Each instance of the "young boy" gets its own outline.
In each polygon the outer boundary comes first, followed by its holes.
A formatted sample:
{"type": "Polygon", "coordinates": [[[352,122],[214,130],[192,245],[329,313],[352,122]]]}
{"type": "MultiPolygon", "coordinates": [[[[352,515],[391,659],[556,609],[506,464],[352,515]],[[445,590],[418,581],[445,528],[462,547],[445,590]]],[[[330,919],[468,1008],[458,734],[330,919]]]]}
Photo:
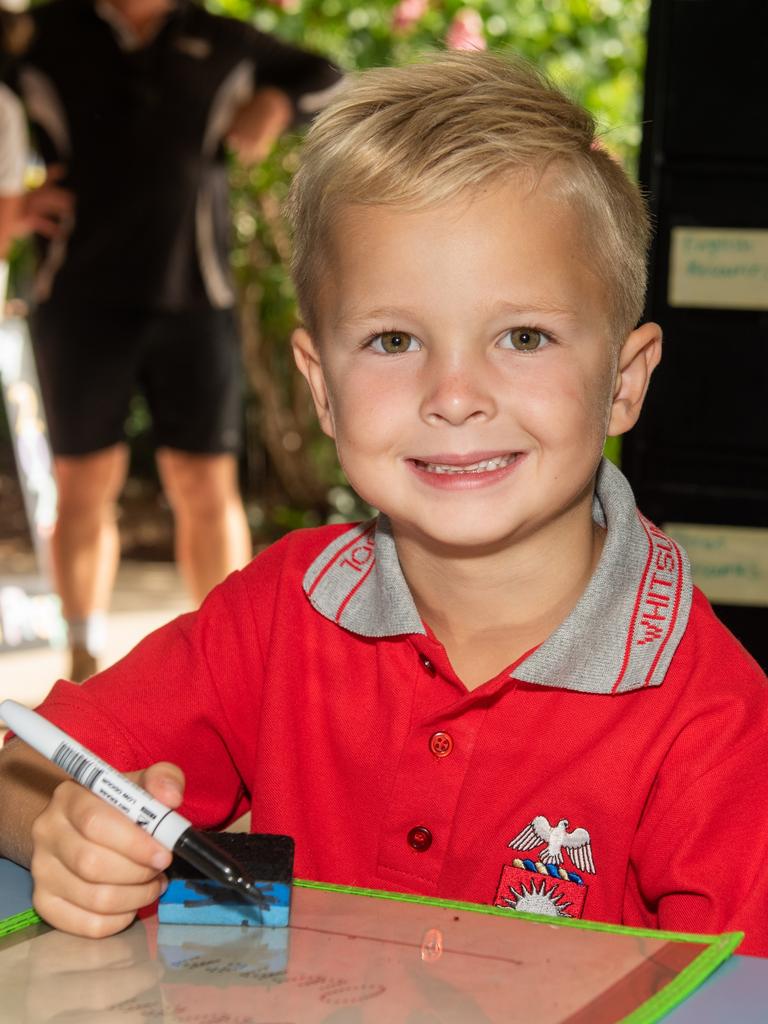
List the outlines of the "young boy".
{"type": "MultiPolygon", "coordinates": [[[[368,524],[295,531],[214,590],[200,609],[155,632],[119,664],[79,687],[60,681],[41,710],[57,723],[204,828],[220,828],[250,807],[253,830],[294,835],[297,876],[631,925],[700,932],[745,929],[744,952],[768,954],[766,902],[768,706],[765,678],[692,586],[684,552],[637,512],[626,479],[600,456],[606,435],[620,435],[635,423],[662,344],[656,324],[637,325],[643,303],[647,218],[639,192],[595,140],[591,118],[522,64],[473,52],[361,75],[312,128],[289,206],[296,234],[295,276],[306,327],[294,339],[295,357],[352,486],[382,514],[368,524]]],[[[2,754],[2,853],[32,866],[36,908],[52,925],[89,936],[117,932],[160,893],[169,855],[139,829],[13,740],[2,754]]]]}

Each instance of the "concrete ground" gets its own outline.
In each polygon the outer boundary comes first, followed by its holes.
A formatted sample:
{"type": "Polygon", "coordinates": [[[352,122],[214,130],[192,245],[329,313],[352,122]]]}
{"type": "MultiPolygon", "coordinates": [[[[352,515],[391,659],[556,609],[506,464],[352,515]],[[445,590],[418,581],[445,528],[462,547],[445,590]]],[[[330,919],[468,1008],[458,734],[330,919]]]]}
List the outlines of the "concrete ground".
{"type": "MultiPolygon", "coordinates": [[[[148,633],[182,612],[190,610],[191,606],[175,567],[169,563],[124,561],[120,567],[109,620],[108,646],[103,659],[103,667],[113,663],[125,654],[148,633]]],[[[41,647],[36,649],[5,652],[0,652],[0,699],[11,698],[32,707],[40,702],[57,679],[66,675],[68,668],[67,652],[41,647]]]]}

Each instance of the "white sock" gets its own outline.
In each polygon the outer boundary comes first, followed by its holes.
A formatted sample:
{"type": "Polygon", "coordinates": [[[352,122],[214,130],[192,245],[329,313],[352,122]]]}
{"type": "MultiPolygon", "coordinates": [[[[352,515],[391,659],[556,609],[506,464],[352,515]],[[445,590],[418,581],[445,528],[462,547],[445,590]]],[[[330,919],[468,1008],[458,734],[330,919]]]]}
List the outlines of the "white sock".
{"type": "Polygon", "coordinates": [[[84,647],[92,657],[97,657],[102,654],[106,646],[107,636],[107,614],[102,611],[94,611],[84,618],[67,620],[69,647],[84,647]]]}

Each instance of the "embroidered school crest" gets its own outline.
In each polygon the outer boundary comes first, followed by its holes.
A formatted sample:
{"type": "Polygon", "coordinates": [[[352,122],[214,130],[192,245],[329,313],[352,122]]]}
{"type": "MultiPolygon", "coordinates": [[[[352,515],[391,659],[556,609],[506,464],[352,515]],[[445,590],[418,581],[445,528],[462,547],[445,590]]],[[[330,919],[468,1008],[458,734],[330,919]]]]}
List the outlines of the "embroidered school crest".
{"type": "Polygon", "coordinates": [[[583,828],[568,831],[569,819],[560,819],[554,827],[545,816],[538,815],[507,845],[515,850],[526,851],[543,846],[538,852],[536,860],[516,858],[502,869],[494,905],[522,912],[564,917],[582,917],[588,888],[580,874],[564,865],[564,849],[575,866],[585,873],[595,874],[589,831],[583,828]]]}

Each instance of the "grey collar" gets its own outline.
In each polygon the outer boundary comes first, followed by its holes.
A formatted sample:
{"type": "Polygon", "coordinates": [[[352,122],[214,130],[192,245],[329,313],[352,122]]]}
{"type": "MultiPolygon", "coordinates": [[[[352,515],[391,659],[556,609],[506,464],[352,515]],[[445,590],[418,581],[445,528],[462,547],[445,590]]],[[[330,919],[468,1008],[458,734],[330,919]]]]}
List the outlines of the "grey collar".
{"type": "MultiPolygon", "coordinates": [[[[614,693],[661,685],[688,620],[692,597],[691,571],[684,551],[638,512],[630,486],[620,471],[604,458],[598,471],[592,518],[607,528],[606,542],[597,567],[585,591],[568,617],[542,644],[516,666],[512,675],[520,681],[590,693],[614,693]]],[[[318,555],[307,571],[302,586],[316,611],[349,631],[365,637],[389,637],[406,634],[427,635],[402,572],[388,518],[384,515],[342,533],[318,555]]]]}

